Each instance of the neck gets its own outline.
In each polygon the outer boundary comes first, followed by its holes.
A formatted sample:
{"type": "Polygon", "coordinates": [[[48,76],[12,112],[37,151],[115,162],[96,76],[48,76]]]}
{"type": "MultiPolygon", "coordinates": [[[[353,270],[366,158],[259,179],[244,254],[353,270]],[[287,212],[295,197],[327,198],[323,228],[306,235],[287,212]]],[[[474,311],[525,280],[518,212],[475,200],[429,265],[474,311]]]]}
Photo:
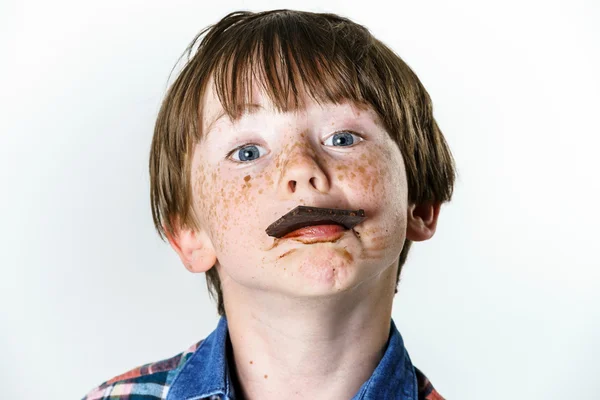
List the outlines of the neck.
{"type": "Polygon", "coordinates": [[[237,383],[237,395],[244,399],[293,399],[308,398],[312,399],[351,398],[357,393],[361,386],[372,374],[383,356],[389,336],[392,304],[394,295],[396,268],[390,267],[381,274],[347,291],[325,298],[298,299],[261,291],[256,292],[242,286],[234,287],[230,279],[224,294],[231,346],[230,372],[237,383]]]}

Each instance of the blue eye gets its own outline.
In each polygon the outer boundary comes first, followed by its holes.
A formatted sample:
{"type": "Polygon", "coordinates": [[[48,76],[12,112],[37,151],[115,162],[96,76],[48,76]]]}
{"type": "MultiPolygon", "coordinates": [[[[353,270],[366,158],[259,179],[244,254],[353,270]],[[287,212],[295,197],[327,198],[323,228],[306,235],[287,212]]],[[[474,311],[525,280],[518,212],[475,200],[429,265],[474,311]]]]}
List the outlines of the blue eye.
{"type": "Polygon", "coordinates": [[[350,132],[346,131],[337,132],[327,138],[324,144],[326,144],[329,139],[333,139],[331,144],[336,147],[348,147],[352,146],[355,142],[354,136],[356,137],[358,142],[364,140],[359,136],[350,132]]]}
{"type": "Polygon", "coordinates": [[[232,152],[232,156],[236,155],[240,158],[237,159],[233,157],[234,160],[238,162],[244,162],[256,160],[260,155],[259,148],[263,148],[254,144],[250,144],[244,146],[237,149],[232,152]]]}
{"type": "MultiPolygon", "coordinates": [[[[266,152],[264,148],[255,144],[248,143],[230,152],[227,157],[231,157],[236,162],[241,163],[250,162],[260,158],[261,154],[259,149],[263,149],[263,156],[266,152]]],[[[362,137],[349,131],[341,131],[335,133],[327,138],[323,144],[326,144],[332,138],[332,146],[337,147],[350,147],[364,140],[362,137]]]]}

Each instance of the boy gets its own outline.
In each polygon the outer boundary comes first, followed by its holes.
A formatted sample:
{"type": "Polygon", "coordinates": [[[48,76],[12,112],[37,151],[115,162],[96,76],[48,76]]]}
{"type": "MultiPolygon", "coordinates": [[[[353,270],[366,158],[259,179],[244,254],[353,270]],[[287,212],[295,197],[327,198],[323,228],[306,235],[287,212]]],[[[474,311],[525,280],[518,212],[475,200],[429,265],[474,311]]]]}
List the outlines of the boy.
{"type": "Polygon", "coordinates": [[[168,359],[144,365],[105,382],[89,393],[84,399],[379,399],[442,399],[422,372],[413,366],[390,314],[401,270],[412,242],[427,240],[434,235],[441,204],[451,199],[455,176],[453,157],[433,117],[430,98],[416,76],[404,62],[363,27],[337,15],[279,10],[260,13],[234,12],[200,33],[188,47],[188,58],[197,43],[198,48],[167,93],[156,123],[150,158],[152,215],[160,237],[166,237],[189,271],[206,273],[208,289],[216,300],[221,319],[214,332],[185,351],[168,359]]]}

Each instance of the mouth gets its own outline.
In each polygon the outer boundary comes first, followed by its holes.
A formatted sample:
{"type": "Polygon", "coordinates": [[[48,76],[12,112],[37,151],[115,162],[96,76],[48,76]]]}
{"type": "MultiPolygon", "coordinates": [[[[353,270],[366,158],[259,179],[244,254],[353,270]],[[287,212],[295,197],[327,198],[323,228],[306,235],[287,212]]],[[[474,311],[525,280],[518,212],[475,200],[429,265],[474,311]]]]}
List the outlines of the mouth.
{"type": "Polygon", "coordinates": [[[313,240],[316,238],[323,240],[336,240],[343,235],[345,231],[351,229],[359,223],[367,219],[363,210],[347,210],[323,208],[303,206],[298,206],[270,225],[266,230],[268,235],[278,238],[289,238],[313,240]]]}
{"type": "Polygon", "coordinates": [[[319,242],[334,242],[343,236],[344,232],[348,230],[342,225],[333,222],[331,223],[325,223],[317,225],[309,225],[293,230],[282,237],[282,239],[292,239],[307,244],[319,242]]]}

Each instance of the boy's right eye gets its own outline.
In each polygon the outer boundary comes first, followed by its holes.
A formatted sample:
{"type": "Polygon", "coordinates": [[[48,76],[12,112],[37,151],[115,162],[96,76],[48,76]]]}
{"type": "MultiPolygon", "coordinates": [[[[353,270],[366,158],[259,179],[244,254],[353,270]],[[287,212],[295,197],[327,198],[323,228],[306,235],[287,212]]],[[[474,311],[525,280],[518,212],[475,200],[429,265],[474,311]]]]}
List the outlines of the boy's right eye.
{"type": "MultiPolygon", "coordinates": [[[[260,157],[260,153],[259,148],[265,150],[256,144],[247,144],[233,150],[229,155],[228,153],[228,158],[232,157],[233,161],[240,163],[241,162],[245,162],[252,161],[260,157]],[[240,157],[235,159],[235,156],[240,157]]],[[[263,155],[267,152],[265,151],[263,155]]]]}

